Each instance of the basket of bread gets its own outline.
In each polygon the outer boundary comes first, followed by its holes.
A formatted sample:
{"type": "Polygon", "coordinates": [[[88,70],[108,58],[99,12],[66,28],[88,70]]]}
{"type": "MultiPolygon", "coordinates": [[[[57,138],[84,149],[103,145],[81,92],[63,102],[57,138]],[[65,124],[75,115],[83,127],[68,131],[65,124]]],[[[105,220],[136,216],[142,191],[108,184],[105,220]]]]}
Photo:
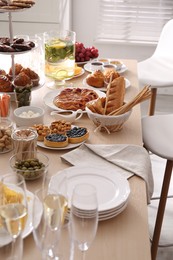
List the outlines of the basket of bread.
{"type": "Polygon", "coordinates": [[[133,106],[137,104],[146,100],[151,97],[151,91],[149,86],[145,86],[131,101],[127,102],[124,101],[125,93],[125,82],[124,77],[120,76],[120,77],[114,79],[110,78],[110,81],[107,87],[106,96],[104,97],[98,98],[87,103],[86,107],[86,111],[89,117],[97,127],[95,130],[105,131],[108,133],[119,131],[121,130],[124,124],[128,119],[131,115],[133,106]]]}

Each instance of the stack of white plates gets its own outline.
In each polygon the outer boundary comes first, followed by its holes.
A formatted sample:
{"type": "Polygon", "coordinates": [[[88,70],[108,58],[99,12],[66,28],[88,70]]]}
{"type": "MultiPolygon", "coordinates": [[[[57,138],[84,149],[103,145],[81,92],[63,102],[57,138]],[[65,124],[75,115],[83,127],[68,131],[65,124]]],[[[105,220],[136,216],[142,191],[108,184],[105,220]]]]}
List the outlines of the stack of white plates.
{"type": "Polygon", "coordinates": [[[130,193],[130,189],[128,181],[121,175],[115,171],[100,169],[102,168],[91,167],[73,166],[62,171],[53,176],[50,183],[50,188],[54,190],[61,186],[62,191],[66,189],[66,194],[68,198],[68,202],[69,212],[70,212],[72,192],[75,185],[82,183],[88,183],[93,185],[96,187],[98,200],[99,219],[100,221],[109,219],[114,217],[121,213],[127,206],[128,200],[130,193]]]}

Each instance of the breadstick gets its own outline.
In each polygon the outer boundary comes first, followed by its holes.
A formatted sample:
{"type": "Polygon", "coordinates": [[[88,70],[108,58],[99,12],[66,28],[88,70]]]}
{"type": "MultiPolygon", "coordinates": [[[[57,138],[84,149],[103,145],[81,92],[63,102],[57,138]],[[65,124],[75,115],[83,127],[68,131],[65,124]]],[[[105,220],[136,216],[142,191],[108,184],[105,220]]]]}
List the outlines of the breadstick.
{"type": "Polygon", "coordinates": [[[104,113],[103,113],[105,116],[106,112],[108,103],[110,90],[112,80],[113,76],[113,73],[111,73],[110,79],[107,87],[106,96],[105,102],[104,113]]]}
{"type": "Polygon", "coordinates": [[[151,96],[151,91],[150,86],[145,86],[138,94],[137,96],[132,99],[129,103],[125,103],[124,105],[119,108],[115,110],[108,114],[111,115],[119,115],[125,113],[130,110],[136,105],[139,103],[140,103],[150,98],[151,96]]]}

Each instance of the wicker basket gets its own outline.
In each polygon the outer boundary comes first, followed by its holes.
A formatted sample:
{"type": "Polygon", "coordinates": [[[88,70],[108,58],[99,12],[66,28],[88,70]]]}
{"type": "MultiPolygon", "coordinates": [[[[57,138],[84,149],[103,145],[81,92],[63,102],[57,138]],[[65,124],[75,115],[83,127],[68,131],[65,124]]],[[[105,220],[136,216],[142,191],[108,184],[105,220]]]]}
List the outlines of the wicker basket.
{"type": "Polygon", "coordinates": [[[109,133],[114,132],[116,132],[121,130],[125,122],[127,121],[130,116],[132,112],[132,110],[129,111],[123,114],[115,116],[102,115],[100,114],[94,113],[87,107],[86,106],[86,111],[88,115],[88,116],[93,122],[97,127],[97,129],[95,130],[105,131],[109,133]]]}

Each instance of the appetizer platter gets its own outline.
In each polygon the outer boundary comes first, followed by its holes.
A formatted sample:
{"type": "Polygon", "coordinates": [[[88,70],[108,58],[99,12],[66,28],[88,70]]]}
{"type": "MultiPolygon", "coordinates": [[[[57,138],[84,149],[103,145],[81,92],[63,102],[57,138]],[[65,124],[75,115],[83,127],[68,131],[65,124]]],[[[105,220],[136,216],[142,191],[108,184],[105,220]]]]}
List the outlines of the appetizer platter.
{"type": "Polygon", "coordinates": [[[0,68],[0,92],[4,93],[8,93],[13,101],[15,98],[14,92],[16,78],[20,72],[24,73],[24,71],[19,71],[19,69],[25,69],[25,76],[25,80],[21,79],[19,80],[20,84],[19,83],[20,87],[24,88],[29,85],[29,87],[37,87],[41,85],[39,81],[40,79],[38,74],[28,68],[22,68],[19,64],[15,64],[15,56],[20,54],[24,54],[33,50],[37,48],[37,44],[33,41],[29,40],[19,37],[13,37],[12,17],[12,13],[16,11],[21,11],[26,10],[32,7],[35,3],[35,1],[29,0],[0,0],[0,12],[7,12],[8,16],[9,28],[9,37],[0,36],[0,54],[7,55],[11,56],[11,68],[9,69],[9,73],[4,70],[4,68],[0,68]],[[26,80],[26,77],[28,77],[28,80],[26,80]]]}
{"type": "Polygon", "coordinates": [[[11,96],[11,101],[14,101],[15,99],[15,93],[14,88],[16,91],[17,94],[17,89],[22,89],[24,90],[30,88],[31,92],[40,88],[45,84],[45,80],[43,78],[41,79],[37,73],[33,70],[27,67],[27,68],[24,67],[20,64],[16,63],[12,69],[12,66],[8,71],[4,71],[6,70],[0,68],[0,93],[5,93],[11,96]],[[13,79],[13,69],[15,70],[15,76],[13,81],[13,79]],[[30,85],[30,86],[28,85],[29,83],[30,85]]]}
{"type": "Polygon", "coordinates": [[[85,141],[78,143],[74,144],[70,144],[69,142],[68,146],[62,147],[52,147],[48,146],[50,147],[46,146],[43,142],[38,141],[37,144],[39,147],[50,150],[62,150],[73,149],[79,147],[82,143],[86,142],[85,141]]]}
{"type": "Polygon", "coordinates": [[[12,0],[14,1],[6,0],[0,0],[0,12],[11,12],[22,11],[26,9],[31,8],[35,3],[35,1],[29,0],[12,0]]]}
{"type": "Polygon", "coordinates": [[[65,111],[82,109],[84,112],[86,103],[90,101],[99,97],[104,97],[105,93],[101,91],[97,90],[93,90],[93,89],[88,87],[86,88],[73,88],[68,87],[66,88],[61,88],[61,89],[49,92],[44,96],[43,101],[46,106],[51,109],[61,111],[65,111]]]}
{"type": "MultiPolygon", "coordinates": [[[[125,82],[125,87],[126,89],[130,87],[131,85],[130,81],[126,78],[124,78],[125,82]]],[[[86,87],[93,87],[91,88],[96,89],[96,87],[92,86],[88,84],[87,83],[85,78],[83,81],[83,85],[86,87]]],[[[97,88],[98,89],[97,90],[106,92],[107,88],[107,86],[103,86],[105,87],[97,88]]]]}
{"type": "MultiPolygon", "coordinates": [[[[117,66],[116,70],[117,70],[119,74],[120,72],[120,74],[125,72],[126,70],[127,72],[127,68],[125,64],[118,60],[108,59],[96,59],[97,62],[97,60],[99,61],[106,65],[109,64],[113,64],[117,66]],[[117,61],[119,61],[121,65],[119,68],[116,64],[117,64],[117,61]]],[[[88,72],[92,73],[93,71],[92,72],[91,62],[89,62],[84,65],[84,69],[88,72]]],[[[104,70],[103,68],[102,71],[104,70]]]]}
{"type": "MultiPolygon", "coordinates": [[[[32,214],[34,198],[34,194],[27,190],[26,193],[28,200],[28,215],[25,227],[22,233],[22,237],[23,239],[25,238],[32,233],[32,214]]],[[[4,236],[3,239],[0,240],[0,246],[4,246],[8,244],[9,242],[10,244],[11,238],[12,237],[7,236],[5,232],[3,230],[3,228],[0,228],[0,232],[3,232],[4,232],[4,236]]],[[[36,224],[37,222],[39,225],[40,218],[40,210],[38,207],[38,209],[35,216],[36,220],[36,224]]]]}
{"type": "Polygon", "coordinates": [[[0,54],[8,55],[15,54],[23,54],[31,50],[33,50],[37,48],[37,45],[32,41],[26,41],[25,39],[21,38],[13,38],[12,40],[8,37],[0,37],[0,54]]]}
{"type": "MultiPolygon", "coordinates": [[[[88,75],[83,81],[83,84],[86,86],[92,87],[93,89],[97,89],[101,91],[106,91],[107,89],[108,83],[109,85],[110,80],[112,81],[120,77],[119,71],[118,73],[115,69],[107,69],[104,71],[97,70],[88,75]]],[[[125,88],[127,88],[131,86],[130,81],[122,76],[124,78],[125,82],[125,88]]]]}
{"type": "Polygon", "coordinates": [[[87,140],[89,137],[89,132],[86,127],[81,127],[73,125],[71,123],[64,120],[56,120],[58,121],[53,121],[49,126],[41,124],[35,125],[31,127],[36,130],[38,135],[37,141],[37,145],[40,147],[48,149],[58,150],[67,149],[71,149],[77,147],[87,140]]]}

